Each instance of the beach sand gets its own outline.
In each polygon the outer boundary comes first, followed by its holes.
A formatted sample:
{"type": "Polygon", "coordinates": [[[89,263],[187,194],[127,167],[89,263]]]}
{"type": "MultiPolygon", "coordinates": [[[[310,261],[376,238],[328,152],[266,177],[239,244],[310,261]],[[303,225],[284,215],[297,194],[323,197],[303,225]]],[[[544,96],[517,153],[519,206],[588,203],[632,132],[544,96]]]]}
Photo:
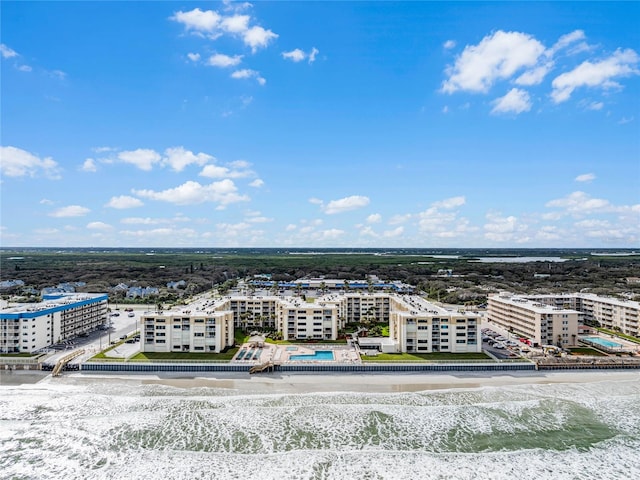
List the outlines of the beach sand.
{"type": "Polygon", "coordinates": [[[44,381],[59,381],[72,384],[84,384],[99,381],[145,384],[158,384],[181,388],[200,388],[205,387],[229,390],[230,394],[278,394],[330,392],[368,392],[372,393],[411,392],[446,389],[456,389],[534,384],[548,384],[587,383],[607,381],[640,381],[640,371],[579,371],[539,372],[460,372],[377,374],[271,374],[251,376],[247,374],[229,373],[219,373],[194,376],[176,373],[160,373],[156,375],[90,374],[72,373],[56,378],[47,377],[44,381]]]}

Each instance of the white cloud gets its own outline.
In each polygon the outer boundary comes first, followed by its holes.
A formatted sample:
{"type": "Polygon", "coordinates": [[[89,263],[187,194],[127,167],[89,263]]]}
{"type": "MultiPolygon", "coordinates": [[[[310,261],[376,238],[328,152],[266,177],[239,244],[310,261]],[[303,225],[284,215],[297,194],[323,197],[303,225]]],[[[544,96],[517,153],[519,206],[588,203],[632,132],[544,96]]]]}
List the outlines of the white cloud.
{"type": "Polygon", "coordinates": [[[97,171],[97,167],[93,158],[87,158],[83,163],[80,169],[85,172],[95,172],[97,171]]]}
{"type": "Polygon", "coordinates": [[[120,220],[120,223],[127,224],[154,225],[165,224],[170,224],[186,222],[191,222],[192,220],[188,217],[179,215],[172,218],[162,218],[140,217],[127,217],[120,220]]]}
{"type": "Polygon", "coordinates": [[[49,216],[58,218],[69,217],[76,217],[83,216],[89,213],[91,209],[77,205],[69,205],[71,206],[62,207],[49,214],[49,216]]]}
{"type": "Polygon", "coordinates": [[[30,72],[32,71],[32,67],[28,65],[24,64],[16,67],[19,71],[26,72],[30,72]]]}
{"type": "Polygon", "coordinates": [[[274,218],[269,218],[259,214],[259,212],[254,212],[258,214],[247,214],[246,219],[246,221],[253,224],[258,223],[265,223],[272,222],[274,218]]]}
{"type": "Polygon", "coordinates": [[[529,86],[536,85],[540,84],[546,75],[550,72],[554,65],[554,62],[549,61],[530,70],[523,72],[515,81],[516,84],[522,86],[529,86]]]}
{"type": "Polygon", "coordinates": [[[383,237],[388,238],[395,238],[401,236],[404,232],[404,227],[402,226],[398,226],[398,227],[392,230],[388,230],[383,232],[383,237]]]}
{"type": "Polygon", "coordinates": [[[118,158],[122,161],[134,165],[141,170],[148,171],[152,170],[153,165],[161,161],[161,156],[156,151],[149,149],[139,149],[132,151],[123,151],[118,154],[118,158]]]}
{"type": "Polygon", "coordinates": [[[322,207],[325,214],[335,214],[365,207],[370,203],[370,199],[366,196],[355,195],[344,198],[330,201],[326,206],[322,207]]]}
{"type": "Polygon", "coordinates": [[[520,223],[516,216],[512,216],[504,217],[497,213],[493,212],[486,215],[488,222],[484,225],[485,233],[484,235],[486,239],[497,242],[514,242],[521,243],[529,239],[526,234],[529,226],[520,223]]]}
{"type": "Polygon", "coordinates": [[[576,30],[568,34],[563,35],[559,39],[549,51],[549,55],[553,55],[558,51],[578,41],[582,41],[586,39],[584,31],[580,30],[576,30]]]}
{"type": "Polygon", "coordinates": [[[252,52],[258,51],[257,49],[266,47],[270,42],[279,36],[272,31],[256,25],[250,26],[251,17],[247,15],[234,14],[229,16],[222,15],[215,11],[209,10],[202,11],[198,7],[188,12],[178,11],[169,19],[184,25],[185,29],[201,36],[205,35],[211,39],[215,39],[226,33],[236,37],[240,37],[245,45],[251,48],[252,52]]]}
{"type": "Polygon", "coordinates": [[[181,146],[168,148],[165,151],[165,157],[161,162],[165,165],[169,165],[174,171],[179,172],[183,170],[187,166],[193,164],[200,166],[205,165],[207,162],[215,160],[213,156],[203,153],[194,154],[193,152],[185,149],[181,146]]]}
{"type": "Polygon", "coordinates": [[[478,45],[467,45],[463,51],[456,59],[455,64],[447,69],[448,79],[443,82],[442,90],[447,93],[452,93],[460,90],[474,92],[487,92],[496,80],[508,78],[520,69],[535,66],[545,49],[541,43],[530,35],[519,32],[506,32],[499,30],[493,34],[484,37],[478,45]]]}
{"type": "Polygon", "coordinates": [[[54,203],[54,202],[48,199],[42,199],[38,202],[41,204],[48,205],[53,205],[54,203]]]}
{"type": "Polygon", "coordinates": [[[190,60],[194,62],[198,62],[199,61],[201,57],[199,53],[188,53],[187,56],[190,60]]]}
{"type": "Polygon", "coordinates": [[[199,176],[211,178],[224,178],[230,176],[230,171],[228,168],[216,165],[206,165],[199,174],[199,176]]]}
{"type": "Polygon", "coordinates": [[[377,214],[372,214],[367,217],[366,222],[370,224],[373,224],[381,222],[382,218],[382,217],[380,214],[376,213],[377,214]]]}
{"type": "Polygon", "coordinates": [[[588,174],[584,174],[578,175],[575,179],[575,181],[580,182],[589,182],[593,181],[596,177],[595,174],[591,173],[586,173],[588,174]]]}
{"type": "Polygon", "coordinates": [[[528,92],[517,88],[513,88],[504,96],[497,99],[493,102],[494,107],[491,112],[492,114],[509,113],[513,113],[517,114],[531,110],[531,106],[532,106],[528,92]]]}
{"type": "MultiPolygon", "coordinates": [[[[455,196],[439,201],[433,202],[428,209],[417,214],[418,224],[418,230],[422,233],[426,233],[439,238],[453,238],[467,234],[475,230],[475,227],[470,227],[467,219],[458,217],[456,209],[466,204],[466,198],[463,196],[455,196]]],[[[408,214],[403,217],[407,218],[408,214]]]]}
{"type": "Polygon", "coordinates": [[[232,203],[245,201],[249,201],[249,197],[245,195],[241,195],[237,192],[237,188],[232,180],[226,179],[218,182],[214,182],[208,185],[202,185],[198,182],[188,181],[178,187],[172,188],[162,191],[155,191],[147,189],[139,190],[133,190],[134,194],[145,198],[172,203],[178,205],[190,205],[211,202],[217,203],[222,207],[232,203]]]}
{"type": "Polygon", "coordinates": [[[624,117],[620,119],[617,123],[617,124],[622,125],[630,123],[634,121],[634,117],[633,116],[631,117],[624,117]]]}
{"type": "Polygon", "coordinates": [[[132,230],[125,230],[118,232],[122,235],[141,238],[157,239],[157,237],[163,237],[170,238],[174,243],[177,239],[188,238],[193,238],[197,237],[197,233],[194,229],[186,228],[179,229],[169,228],[156,228],[158,229],[130,231],[132,230]]]}
{"type": "Polygon", "coordinates": [[[462,206],[467,202],[464,196],[457,196],[455,197],[451,197],[447,199],[440,201],[435,202],[430,205],[434,208],[450,209],[462,206]]]}
{"type": "Polygon", "coordinates": [[[106,223],[98,221],[95,222],[92,222],[88,223],[86,227],[87,229],[96,230],[104,230],[102,231],[110,230],[114,227],[106,223]]]}
{"type": "Polygon", "coordinates": [[[179,11],[174,14],[170,19],[183,24],[187,30],[193,30],[201,32],[213,32],[220,23],[222,17],[217,12],[210,10],[203,11],[196,7],[195,9],[188,12],[179,11]]]}
{"type": "Polygon", "coordinates": [[[604,108],[604,103],[602,102],[597,102],[593,101],[591,102],[585,101],[581,101],[580,104],[582,106],[587,110],[597,111],[602,110],[603,106],[604,108]]]}
{"type": "Polygon", "coordinates": [[[251,47],[252,51],[255,52],[259,48],[263,48],[267,46],[271,41],[279,37],[275,33],[260,26],[253,26],[247,30],[242,33],[242,37],[245,44],[251,47]]]}
{"type": "Polygon", "coordinates": [[[207,61],[208,65],[217,67],[224,68],[235,66],[241,63],[243,56],[241,55],[230,56],[223,54],[216,53],[210,57],[207,61]]]}
{"type": "Polygon", "coordinates": [[[4,44],[0,44],[0,53],[3,58],[10,58],[18,56],[18,53],[4,44]]]}
{"type": "Polygon", "coordinates": [[[609,57],[601,61],[594,63],[587,61],[584,62],[571,71],[561,74],[552,81],[552,88],[551,97],[555,103],[561,103],[568,100],[575,89],[581,87],[599,87],[604,89],[621,87],[614,79],[620,77],[624,77],[640,74],[640,72],[636,67],[640,59],[636,52],[630,49],[618,50],[609,57]]]}
{"type": "Polygon", "coordinates": [[[42,159],[29,152],[13,146],[6,147],[0,147],[0,172],[4,175],[10,177],[16,177],[27,176],[34,177],[41,173],[45,176],[51,179],[60,179],[60,170],[58,164],[50,157],[46,157],[42,159]]]}
{"type": "Polygon", "coordinates": [[[63,71],[59,70],[53,70],[48,72],[48,74],[52,77],[59,80],[63,80],[67,77],[67,73],[63,71]]]}
{"type": "Polygon", "coordinates": [[[292,60],[294,62],[299,62],[305,59],[306,55],[301,49],[297,48],[293,50],[288,52],[282,52],[282,57],[286,59],[292,60]]]}
{"type": "Polygon", "coordinates": [[[225,17],[221,25],[224,30],[228,32],[233,33],[240,34],[248,30],[249,26],[250,16],[246,15],[232,15],[234,16],[225,17]]]}
{"type": "Polygon", "coordinates": [[[130,196],[122,195],[120,196],[110,198],[110,201],[104,206],[117,209],[125,209],[139,207],[145,204],[141,200],[130,196]]]}
{"type": "Polygon", "coordinates": [[[411,219],[412,215],[410,214],[396,214],[391,217],[388,222],[389,225],[395,225],[405,223],[411,219]]]}
{"type": "Polygon", "coordinates": [[[313,63],[314,62],[319,51],[317,48],[313,47],[311,51],[308,56],[308,61],[309,63],[313,63]]]}
{"type": "Polygon", "coordinates": [[[241,79],[256,78],[257,82],[261,85],[265,85],[267,80],[260,76],[260,73],[254,70],[250,69],[240,69],[242,70],[237,70],[232,73],[231,77],[235,79],[241,79]]]}
{"type": "Polygon", "coordinates": [[[319,51],[317,48],[313,47],[309,53],[307,53],[302,50],[298,48],[288,52],[282,52],[282,57],[297,63],[307,59],[310,64],[314,62],[319,51]]]}
{"type": "Polygon", "coordinates": [[[611,205],[609,201],[604,199],[591,198],[586,192],[576,191],[563,198],[552,200],[546,203],[545,207],[558,208],[564,209],[566,213],[573,215],[582,215],[597,212],[610,212],[617,209],[611,205]]]}
{"type": "Polygon", "coordinates": [[[444,49],[448,50],[453,48],[456,46],[456,42],[453,40],[448,40],[444,42],[443,47],[444,49]]]}
{"type": "Polygon", "coordinates": [[[332,228],[334,229],[328,229],[320,232],[321,236],[323,240],[334,240],[344,235],[345,231],[338,229],[332,228]]]}
{"type": "Polygon", "coordinates": [[[105,146],[101,146],[103,147],[93,147],[92,150],[93,151],[96,153],[104,153],[118,150],[116,148],[105,146]]]}
{"type": "Polygon", "coordinates": [[[285,227],[285,231],[292,231],[296,230],[297,226],[294,224],[289,224],[285,227]]]}
{"type": "Polygon", "coordinates": [[[248,168],[249,164],[246,162],[232,162],[230,165],[237,168],[232,169],[222,166],[211,164],[205,166],[199,174],[199,176],[210,178],[242,178],[254,175],[254,172],[248,168]]]}
{"type": "Polygon", "coordinates": [[[249,183],[249,186],[256,188],[259,188],[265,185],[263,180],[258,178],[249,183]]]}

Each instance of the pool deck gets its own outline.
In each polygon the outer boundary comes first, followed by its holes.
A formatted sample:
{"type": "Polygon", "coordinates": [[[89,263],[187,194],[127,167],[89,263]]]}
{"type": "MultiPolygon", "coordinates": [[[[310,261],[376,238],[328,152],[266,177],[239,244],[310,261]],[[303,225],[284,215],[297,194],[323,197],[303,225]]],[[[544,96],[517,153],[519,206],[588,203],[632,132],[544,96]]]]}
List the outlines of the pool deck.
{"type": "Polygon", "coordinates": [[[578,340],[595,348],[600,349],[607,353],[617,353],[640,352],[640,345],[615,336],[598,333],[578,337],[578,340]],[[616,344],[615,345],[608,345],[609,343],[616,344]]]}
{"type": "Polygon", "coordinates": [[[239,349],[237,354],[230,362],[234,364],[256,365],[268,363],[279,364],[310,364],[314,363],[329,364],[361,364],[360,355],[354,347],[348,345],[320,344],[314,344],[310,345],[304,344],[275,344],[265,343],[260,346],[256,346],[254,342],[243,344],[239,349]],[[333,360],[293,360],[289,358],[293,355],[314,355],[316,351],[329,351],[333,352],[333,360]],[[246,354],[251,351],[254,353],[250,356],[246,354]],[[259,354],[256,358],[257,351],[259,354]]]}

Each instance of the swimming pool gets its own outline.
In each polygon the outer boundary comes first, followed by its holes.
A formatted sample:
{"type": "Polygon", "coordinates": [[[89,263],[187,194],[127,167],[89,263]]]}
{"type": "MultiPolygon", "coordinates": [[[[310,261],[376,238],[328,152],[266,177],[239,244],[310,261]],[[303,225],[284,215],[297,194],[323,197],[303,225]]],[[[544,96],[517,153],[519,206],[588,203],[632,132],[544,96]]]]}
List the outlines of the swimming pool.
{"type": "Polygon", "coordinates": [[[587,342],[602,346],[608,348],[619,348],[623,347],[623,345],[619,343],[614,342],[598,337],[586,337],[582,339],[587,342]]]}
{"type": "Polygon", "coordinates": [[[332,351],[317,351],[313,354],[289,355],[289,360],[298,361],[334,361],[334,356],[332,351]]]}

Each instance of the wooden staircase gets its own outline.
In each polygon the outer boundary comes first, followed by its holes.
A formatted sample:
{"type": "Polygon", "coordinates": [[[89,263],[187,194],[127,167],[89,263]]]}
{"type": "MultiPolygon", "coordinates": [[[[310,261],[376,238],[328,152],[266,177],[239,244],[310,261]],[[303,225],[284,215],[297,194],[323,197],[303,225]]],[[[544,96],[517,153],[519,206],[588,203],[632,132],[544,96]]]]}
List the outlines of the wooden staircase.
{"type": "Polygon", "coordinates": [[[250,374],[259,373],[266,371],[274,371],[276,365],[271,361],[258,365],[255,365],[250,368],[249,372],[250,374]]]}
{"type": "Polygon", "coordinates": [[[52,372],[53,377],[59,376],[62,372],[66,364],[73,359],[85,353],[85,349],[81,349],[70,353],[61,358],[56,364],[52,372]]]}

